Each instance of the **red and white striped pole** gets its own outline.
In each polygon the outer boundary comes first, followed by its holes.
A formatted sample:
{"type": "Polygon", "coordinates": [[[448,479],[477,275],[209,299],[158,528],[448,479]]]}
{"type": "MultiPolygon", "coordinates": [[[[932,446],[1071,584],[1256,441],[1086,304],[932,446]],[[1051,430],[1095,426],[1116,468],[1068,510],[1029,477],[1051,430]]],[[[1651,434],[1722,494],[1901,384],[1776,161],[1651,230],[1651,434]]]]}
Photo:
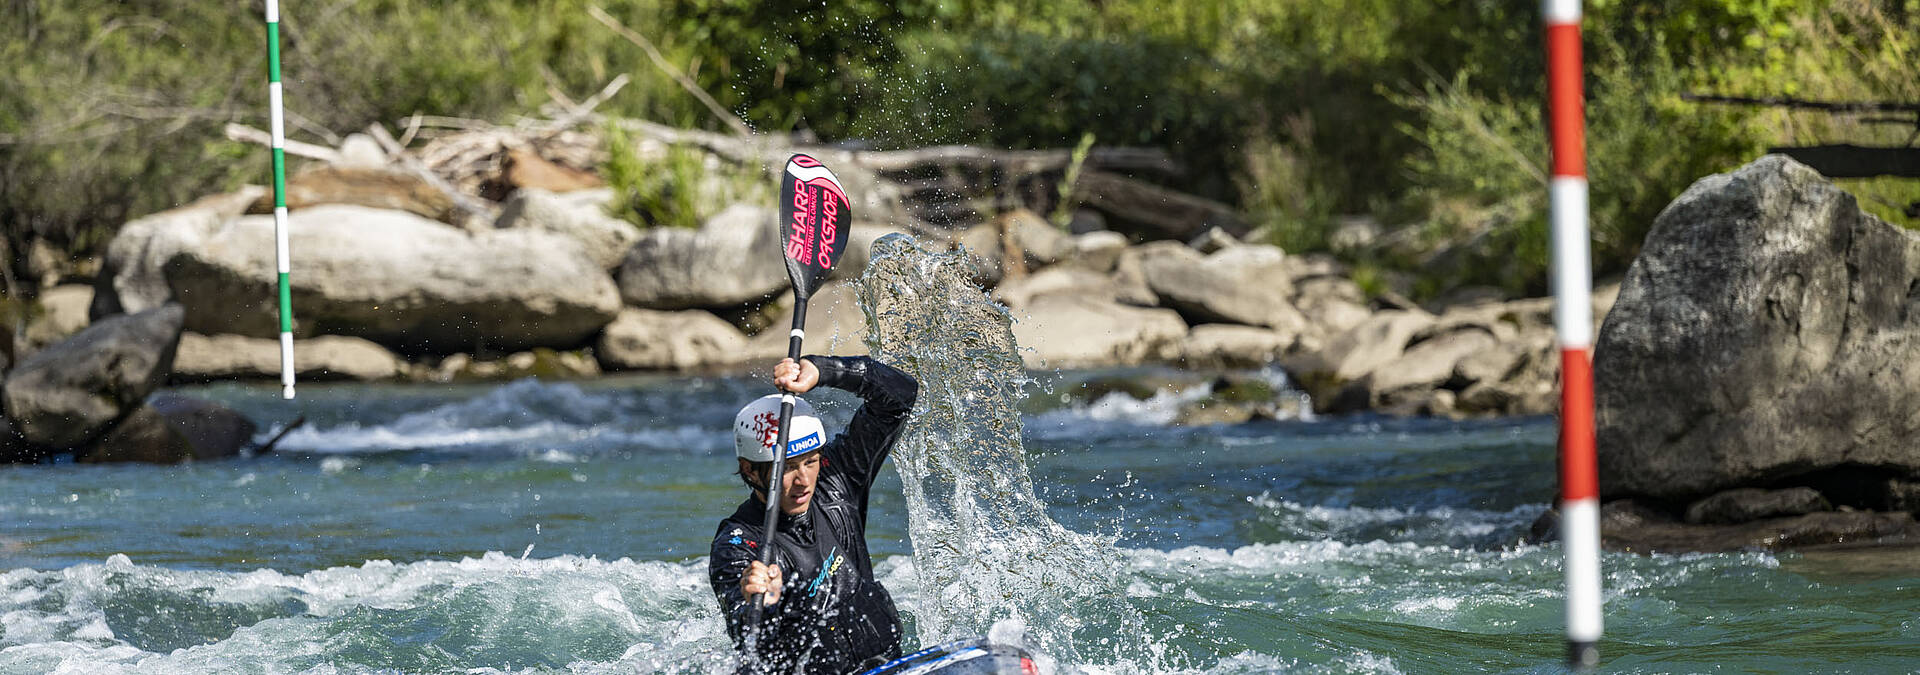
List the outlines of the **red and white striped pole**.
{"type": "Polygon", "coordinates": [[[1548,82],[1548,112],[1552,157],[1550,192],[1556,327],[1562,354],[1561,472],[1562,506],[1561,532],[1567,578],[1567,629],[1569,665],[1579,670],[1598,666],[1597,644],[1602,632],[1599,513],[1591,359],[1592,323],[1588,190],[1584,142],[1584,104],[1580,25],[1582,18],[1582,0],[1544,0],[1548,82]]]}

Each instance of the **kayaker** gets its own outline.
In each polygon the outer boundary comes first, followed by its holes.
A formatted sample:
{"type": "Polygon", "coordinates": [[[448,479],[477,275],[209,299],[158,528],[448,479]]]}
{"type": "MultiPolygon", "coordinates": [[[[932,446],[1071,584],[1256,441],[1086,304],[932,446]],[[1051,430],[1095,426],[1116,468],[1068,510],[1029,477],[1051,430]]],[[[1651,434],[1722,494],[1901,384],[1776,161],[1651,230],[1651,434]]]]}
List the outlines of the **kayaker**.
{"type": "Polygon", "coordinates": [[[806,401],[796,401],[782,476],[780,514],[773,541],[763,541],[766,485],[771,472],[780,406],[779,394],[756,399],[738,412],[733,427],[739,477],[752,492],[719,526],[711,548],[709,577],[735,647],[744,651],[748,597],[766,594],[755,654],[742,654],[742,673],[845,673],[900,656],[903,627],[889,592],[875,579],[865,540],[869,491],[904,426],[919,388],[913,377],[868,357],[805,356],[798,361],[783,359],[774,369],[774,385],[799,395],[820,384],[852,392],[865,401],[843,433],[827,441],[823,425],[806,401]],[[761,546],[774,546],[773,566],[758,562],[761,546]]]}

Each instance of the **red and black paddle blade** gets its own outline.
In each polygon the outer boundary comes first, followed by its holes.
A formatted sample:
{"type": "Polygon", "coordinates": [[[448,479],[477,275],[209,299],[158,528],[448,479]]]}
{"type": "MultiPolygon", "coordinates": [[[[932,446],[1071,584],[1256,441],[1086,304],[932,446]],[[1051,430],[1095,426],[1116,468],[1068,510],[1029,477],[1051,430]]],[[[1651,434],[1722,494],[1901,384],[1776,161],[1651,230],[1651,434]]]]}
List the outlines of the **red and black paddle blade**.
{"type": "Polygon", "coordinates": [[[780,233],[786,265],[797,298],[804,300],[825,281],[847,246],[851,219],[850,204],[843,187],[833,173],[817,160],[806,154],[795,154],[789,160],[782,175],[780,233]]]}

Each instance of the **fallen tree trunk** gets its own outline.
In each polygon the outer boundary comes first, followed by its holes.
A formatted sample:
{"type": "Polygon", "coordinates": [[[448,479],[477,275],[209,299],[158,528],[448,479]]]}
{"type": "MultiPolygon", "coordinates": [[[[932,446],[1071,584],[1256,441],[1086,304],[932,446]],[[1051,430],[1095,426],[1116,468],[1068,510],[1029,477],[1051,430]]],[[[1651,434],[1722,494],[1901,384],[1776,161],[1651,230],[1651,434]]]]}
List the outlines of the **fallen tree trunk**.
{"type": "Polygon", "coordinates": [[[1883,176],[1920,178],[1920,148],[1912,147],[1903,148],[1862,146],[1847,144],[1770,148],[1768,152],[1783,154],[1811,167],[1830,178],[1861,178],[1883,176]]]}
{"type": "Polygon", "coordinates": [[[1099,171],[1082,170],[1072,194],[1082,203],[1105,212],[1114,217],[1146,225],[1168,237],[1185,240],[1198,235],[1210,227],[1217,226],[1236,236],[1244,235],[1249,229],[1247,224],[1230,205],[1111,173],[1099,171]]]}

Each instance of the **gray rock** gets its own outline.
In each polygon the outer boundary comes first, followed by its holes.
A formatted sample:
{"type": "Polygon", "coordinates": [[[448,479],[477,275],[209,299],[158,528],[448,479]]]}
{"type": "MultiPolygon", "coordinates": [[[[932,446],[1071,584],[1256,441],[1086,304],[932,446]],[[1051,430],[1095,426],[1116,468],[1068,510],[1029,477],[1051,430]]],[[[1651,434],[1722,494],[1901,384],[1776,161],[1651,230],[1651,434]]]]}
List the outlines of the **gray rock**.
{"type": "Polygon", "coordinates": [[[1695,502],[1686,509],[1685,521],[1692,524],[1735,524],[1776,517],[1800,515],[1833,510],[1831,503],[1816,490],[1805,486],[1785,489],[1771,490],[1755,488],[1742,488],[1725,491],[1695,502]]]}
{"type": "Polygon", "coordinates": [[[1375,314],[1333,340],[1332,345],[1323,354],[1329,373],[1339,381],[1350,381],[1374,372],[1383,366],[1400,358],[1415,334],[1433,323],[1434,317],[1423,312],[1388,310],[1375,314]]]}
{"type": "MultiPolygon", "coordinates": [[[[189,332],[182,334],[172,369],[172,379],[176,381],[198,381],[232,379],[270,379],[279,377],[281,366],[279,340],[231,335],[210,335],[189,332]]],[[[294,365],[297,379],[304,381],[319,380],[381,381],[395,378],[405,370],[405,363],[384,347],[365,339],[341,336],[315,336],[296,339],[294,343],[294,365]]]]}
{"type": "Polygon", "coordinates": [[[203,400],[172,394],[161,394],[138,408],[90,446],[77,453],[77,461],[87,463],[140,462],[169,464],[193,460],[210,460],[237,456],[250,445],[257,426],[238,412],[224,406],[203,400]]]}
{"type": "Polygon", "coordinates": [[[872,242],[881,237],[899,232],[897,228],[875,225],[856,223],[850,230],[848,245],[840,260],[833,269],[830,279],[847,280],[858,278],[864,271],[871,257],[872,242]]]}
{"type": "Polygon", "coordinates": [[[777,230],[777,212],[762,208],[735,204],[708,220],[699,231],[659,228],[646,231],[630,251],[618,271],[620,296],[630,306],[661,310],[729,308],[764,300],[789,287],[777,230]]]}
{"type": "Polygon", "coordinates": [[[1144,307],[1157,307],[1160,300],[1148,284],[1142,261],[1142,256],[1137,248],[1130,248],[1123,251],[1117,260],[1111,276],[1116,286],[1116,300],[1123,304],[1144,307]]]}
{"type": "Polygon", "coordinates": [[[595,348],[595,357],[606,370],[687,370],[702,366],[732,362],[747,345],[747,338],[725,321],[706,311],[690,310],[670,312],[625,307],[614,322],[607,327],[595,348]]]}
{"type": "Polygon", "coordinates": [[[1452,377],[1457,364],[1474,353],[1494,347],[1497,343],[1494,336],[1483,330],[1466,329],[1447,332],[1413,344],[1398,358],[1370,371],[1370,382],[1376,397],[1385,393],[1415,388],[1424,389],[1436,389],[1452,377]]]}
{"type": "Polygon", "coordinates": [[[510,354],[503,358],[477,361],[467,354],[452,354],[423,376],[427,379],[440,382],[468,380],[515,380],[529,378],[564,379],[596,377],[602,373],[599,363],[581,351],[557,351],[545,348],[537,348],[529,351],[510,354]]]}
{"type": "Polygon", "coordinates": [[[170,304],[155,309],[100,320],[72,337],[43,349],[25,360],[9,373],[4,385],[4,409],[20,433],[30,443],[57,453],[75,449],[98,435],[137,405],[162,382],[171,366],[185,314],[178,304],[170,304]]]}
{"type": "MultiPolygon", "coordinates": [[[[864,314],[859,306],[855,286],[845,282],[829,282],[816,291],[809,300],[804,347],[807,353],[843,355],[867,355],[868,326],[864,314]]],[[[782,311],[766,329],[751,338],[743,359],[749,362],[771,362],[786,357],[793,318],[793,309],[790,303],[783,303],[782,311]]],[[[735,355],[724,362],[737,363],[743,360],[742,355],[735,355]]]]}
{"type": "Polygon", "coordinates": [[[1232,247],[1241,245],[1241,241],[1217,226],[1210,228],[1187,243],[1189,247],[1203,254],[1211,254],[1232,247]]]}
{"type": "Polygon", "coordinates": [[[1177,311],[1194,323],[1223,322],[1297,330],[1306,323],[1288,300],[1291,295],[1291,283],[1283,253],[1271,246],[1247,245],[1225,249],[1210,256],[1204,256],[1182,244],[1171,242],[1154,242],[1136,248],[1147,284],[1159,298],[1162,305],[1177,311]]]}
{"type": "Polygon", "coordinates": [[[36,447],[26,441],[14,427],[12,421],[0,415],[0,464],[23,463],[31,463],[39,461],[51,454],[44,449],[36,447]]]}
{"type": "Polygon", "coordinates": [[[952,246],[965,251],[969,265],[969,276],[971,281],[985,288],[991,288],[999,284],[1006,275],[1005,257],[1000,230],[995,224],[988,223],[970,227],[955,235],[951,242],[952,246]]]}
{"type": "Polygon", "coordinates": [[[1073,295],[1047,295],[1036,298],[1024,314],[1015,314],[1012,330],[1028,368],[1065,368],[1126,365],[1177,358],[1187,327],[1178,314],[1170,310],[1133,307],[1114,302],[1073,295]]]}
{"type": "Polygon", "coordinates": [[[1026,276],[1006,279],[992,292],[992,297],[1012,309],[1018,310],[1028,308],[1035,298],[1046,295],[1075,294],[1110,301],[1118,299],[1120,288],[1110,276],[1075,267],[1059,265],[1026,276]]]}
{"type": "MultiPolygon", "coordinates": [[[[298,335],[327,334],[361,337],[404,352],[441,353],[480,346],[502,350],[579,345],[591,339],[616,314],[620,303],[612,281],[573,238],[527,229],[490,230],[472,236],[454,227],[407,213],[344,205],[326,205],[292,212],[289,226],[294,262],[292,301],[298,335]]],[[[200,249],[180,252],[171,260],[164,277],[187,310],[187,328],[201,333],[269,336],[278,333],[273,224],[270,216],[250,216],[239,219],[206,238],[200,249]]]]}
{"type": "Polygon", "coordinates": [[[38,299],[39,312],[26,326],[19,340],[17,356],[23,358],[44,347],[77,333],[88,325],[88,310],[93,294],[93,288],[83,285],[61,285],[43,291],[38,299]]]}
{"type": "Polygon", "coordinates": [[[1070,250],[1061,264],[1073,266],[1104,274],[1113,271],[1122,253],[1127,250],[1128,240],[1123,234],[1107,231],[1096,231],[1077,235],[1071,238],[1070,250]]]}
{"type": "Polygon", "coordinates": [[[1913,317],[1920,316],[1920,236],[1864,214],[1852,198],[1812,170],[1781,156],[1767,156],[1736,171],[1699,180],[1658,217],[1599,336],[1595,365],[1601,488],[1606,496],[1646,495],[1668,499],[1692,499],[1735,487],[1767,484],[1796,475],[1849,463],[1920,476],[1920,415],[1920,367],[1920,334],[1913,317]]]}
{"type": "Polygon", "coordinates": [[[1192,327],[1181,346],[1180,359],[1186,367],[1204,369],[1226,369],[1259,368],[1276,362],[1295,342],[1297,335],[1266,328],[1228,324],[1204,324],[1192,327]]]}
{"type": "Polygon", "coordinates": [[[613,198],[611,189],[594,189],[557,193],[537,188],[521,188],[513,193],[502,207],[495,227],[502,229],[522,228],[550,232],[571,238],[581,243],[588,256],[603,269],[619,268],[629,249],[641,238],[641,229],[635,225],[608,215],[605,205],[613,198]]]}
{"type": "MultiPolygon", "coordinates": [[[[109,243],[89,309],[89,317],[95,321],[110,315],[143,312],[174,300],[176,295],[165,279],[167,267],[177,254],[202,248],[209,236],[241,216],[253,202],[270,192],[264,187],[246,186],[232,193],[210,196],[177,208],[149,215],[126,223],[109,243]]],[[[272,242],[269,238],[266,245],[272,252],[272,242]]]]}
{"type": "Polygon", "coordinates": [[[1911,514],[1863,511],[1841,512],[1818,512],[1792,517],[1767,519],[1732,525],[1688,524],[1629,499],[1610,501],[1602,507],[1601,525],[1603,546],[1610,549],[1641,553],[1719,552],[1741,550],[1764,550],[1779,551],[1839,544],[1864,545],[1909,543],[1920,536],[1920,526],[1911,514]]]}
{"type": "Polygon", "coordinates": [[[119,463],[134,462],[164,464],[175,464],[192,459],[194,450],[189,440],[163,415],[151,406],[141,405],[115,424],[89,446],[77,453],[77,461],[84,463],[119,463]]]}
{"type": "Polygon", "coordinates": [[[1019,209],[1000,216],[1001,223],[1011,244],[1020,250],[1029,269],[1038,269],[1060,261],[1073,253],[1075,239],[1035,213],[1024,209],[1019,209]]]}

